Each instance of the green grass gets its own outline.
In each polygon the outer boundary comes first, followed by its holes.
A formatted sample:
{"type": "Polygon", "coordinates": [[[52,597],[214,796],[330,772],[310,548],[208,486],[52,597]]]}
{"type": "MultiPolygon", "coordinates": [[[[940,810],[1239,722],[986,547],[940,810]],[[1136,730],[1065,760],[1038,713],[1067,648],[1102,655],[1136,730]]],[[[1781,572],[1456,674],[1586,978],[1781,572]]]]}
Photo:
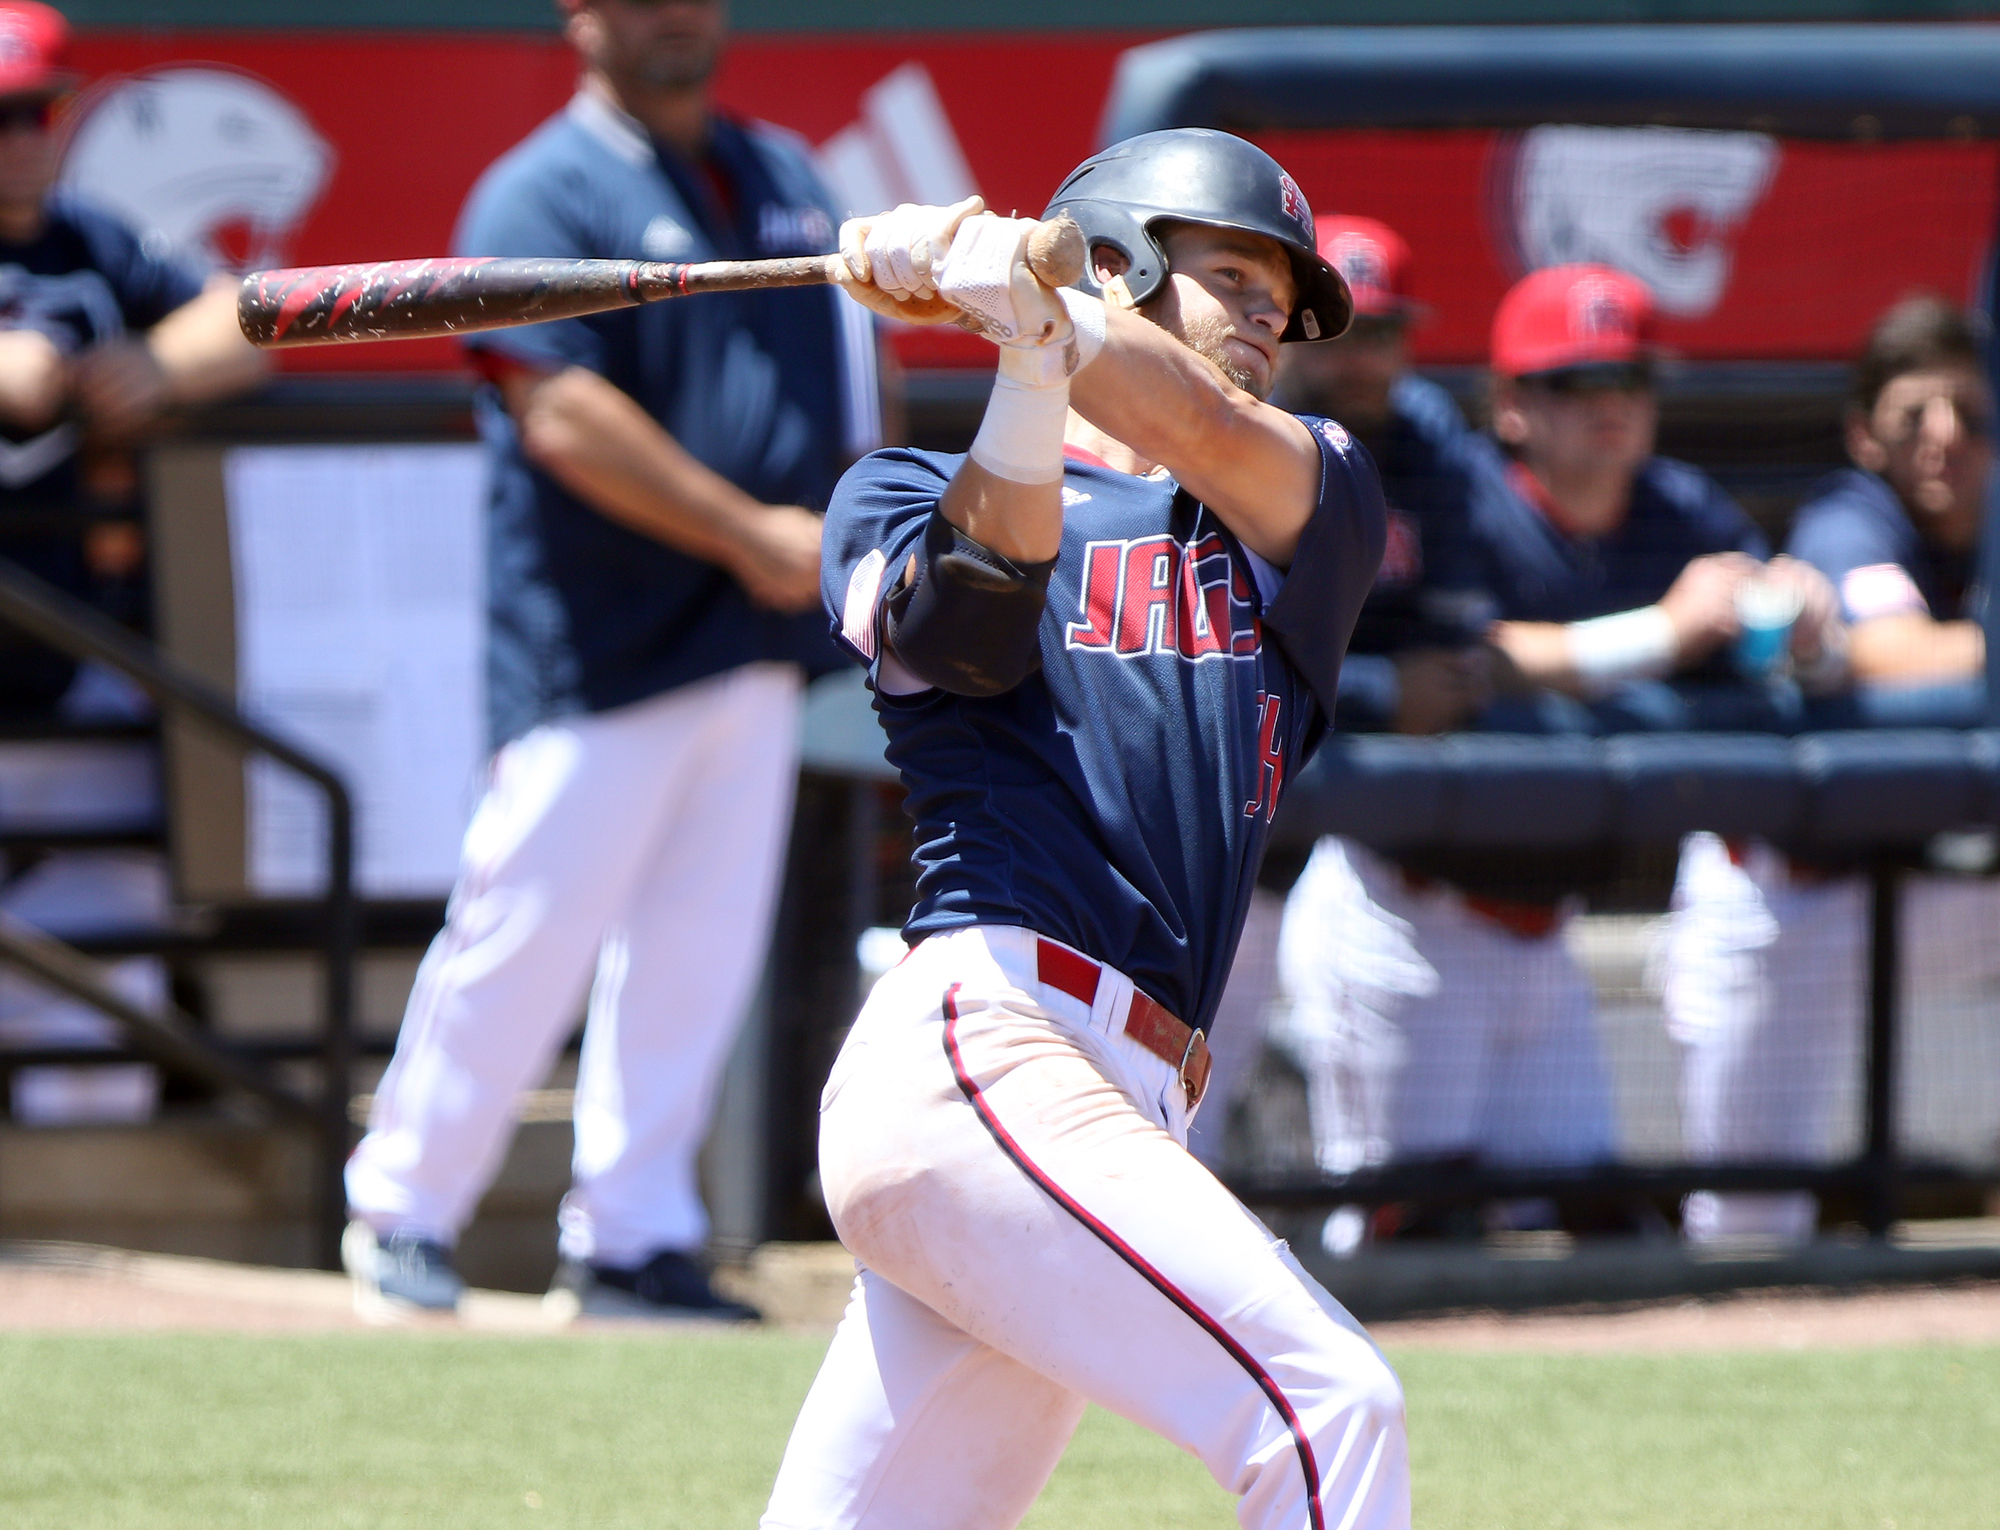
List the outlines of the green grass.
{"type": "MultiPolygon", "coordinates": [[[[0,1526],[22,1530],[233,1530],[243,1527],[710,1529],[752,1526],[822,1344],[806,1337],[754,1334],[680,1338],[539,1340],[467,1336],[17,1336],[0,1338],[0,1526]]],[[[1550,1356],[1409,1352],[1396,1356],[1410,1395],[1418,1526],[1431,1530],[1985,1530],[2000,1525],[2000,1348],[1927,1348],[1854,1353],[1550,1356]]],[[[1029,1523],[1036,1529],[1227,1527],[1228,1503],[1190,1459],[1095,1409],[1029,1523]]]]}

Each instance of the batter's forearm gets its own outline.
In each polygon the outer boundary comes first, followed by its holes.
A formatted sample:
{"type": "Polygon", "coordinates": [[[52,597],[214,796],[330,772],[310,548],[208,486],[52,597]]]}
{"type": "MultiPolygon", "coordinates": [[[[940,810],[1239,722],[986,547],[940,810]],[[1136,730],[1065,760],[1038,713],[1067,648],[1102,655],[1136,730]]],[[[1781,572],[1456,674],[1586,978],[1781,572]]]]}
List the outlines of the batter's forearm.
{"type": "Polygon", "coordinates": [[[1151,322],[1128,310],[1109,308],[1103,352],[1072,384],[1071,407],[1091,424],[1147,460],[1166,466],[1176,480],[1217,514],[1246,546],[1280,568],[1289,566],[1299,536],[1318,501],[1321,463],[1310,434],[1296,418],[1232,384],[1217,366],[1151,322]]]}
{"type": "Polygon", "coordinates": [[[1063,522],[1061,482],[1026,484],[999,477],[969,458],[959,468],[939,501],[939,514],[973,540],[1013,560],[1032,563],[1055,558],[1059,552],[1063,522]]]}
{"type": "Polygon", "coordinates": [[[692,456],[630,396],[588,368],[572,367],[550,375],[522,374],[506,379],[501,386],[521,433],[524,454],[572,493],[610,519],[687,554],[729,568],[742,550],[749,522],[767,508],[692,456]]]}

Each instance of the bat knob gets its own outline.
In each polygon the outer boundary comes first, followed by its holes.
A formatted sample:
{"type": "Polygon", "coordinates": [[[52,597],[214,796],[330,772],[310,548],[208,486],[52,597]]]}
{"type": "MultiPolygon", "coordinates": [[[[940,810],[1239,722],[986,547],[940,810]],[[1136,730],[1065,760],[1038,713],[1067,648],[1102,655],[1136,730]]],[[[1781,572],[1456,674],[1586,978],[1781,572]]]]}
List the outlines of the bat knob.
{"type": "Polygon", "coordinates": [[[1052,288],[1073,286],[1084,274],[1087,249],[1084,234],[1077,222],[1066,215],[1041,223],[1029,236],[1026,254],[1027,263],[1040,281],[1052,288]]]}

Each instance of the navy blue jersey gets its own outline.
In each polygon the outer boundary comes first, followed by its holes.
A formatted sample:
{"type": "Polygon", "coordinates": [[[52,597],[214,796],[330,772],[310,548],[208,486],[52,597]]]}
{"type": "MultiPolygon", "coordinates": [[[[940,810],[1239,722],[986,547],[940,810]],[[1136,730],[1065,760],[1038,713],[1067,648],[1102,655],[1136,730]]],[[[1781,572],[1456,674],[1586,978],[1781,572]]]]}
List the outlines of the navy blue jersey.
{"type": "MultiPolygon", "coordinates": [[[[0,242],[0,328],[37,330],[51,340],[66,357],[148,328],[201,292],[204,275],[158,252],[118,218],[58,190],[47,198],[43,231],[26,243],[0,242]]],[[[10,507],[49,508],[72,500],[78,491],[75,452],[81,436],[76,423],[64,420],[48,427],[24,431],[0,422],[0,516],[10,507]]],[[[0,705],[37,708],[53,704],[70,683],[74,662],[11,633],[0,635],[0,705]]],[[[71,594],[86,598],[93,594],[78,534],[45,532],[17,535],[0,532],[0,553],[71,594]]]]}
{"type": "Polygon", "coordinates": [[[1341,728],[1378,728],[1388,724],[1399,690],[1392,655],[1419,646],[1457,647],[1482,639],[1492,603],[1479,588],[1466,533],[1467,491],[1459,444],[1469,429],[1456,403],[1443,387],[1407,372],[1391,386],[1389,417],[1379,432],[1357,432],[1379,469],[1388,510],[1387,540],[1382,566],[1361,610],[1342,677],[1338,720],[1341,728]]]}
{"type": "Polygon", "coordinates": [[[1851,468],[1826,478],[1797,514],[1786,550],[1824,573],[1840,598],[1843,618],[1851,624],[1893,614],[1927,614],[1937,620],[1978,619],[1980,602],[1976,584],[1976,553],[1941,548],[1923,538],[1892,487],[1879,476],[1851,468]]]}
{"type": "Polygon", "coordinates": [[[1470,492],[1467,526],[1478,586],[1491,596],[1493,619],[1565,624],[1657,603],[1688,563],[1699,556],[1738,551],[1763,560],[1769,546],[1748,516],[1714,480],[1690,465],[1655,456],[1636,473],[1629,510],[1616,530],[1597,538],[1574,537],[1561,530],[1537,502],[1534,480],[1489,437],[1473,434],[1461,446],[1470,492]]]}
{"type": "MultiPolygon", "coordinates": [[[[477,416],[496,463],[490,530],[490,696],[496,742],[551,716],[621,706],[751,661],[794,658],[817,670],[838,665],[817,616],[784,617],[756,608],[729,573],[606,518],[526,461],[507,410],[489,389],[477,416]]],[[[544,371],[584,366],[628,393],[693,456],[761,502],[824,508],[843,463],[879,440],[871,319],[832,288],[713,295],[480,335],[468,342],[478,352],[544,371]]],[[[716,120],[708,157],[697,165],[650,141],[636,122],[586,92],[491,167],[471,194],[455,242],[460,254],[694,260],[824,253],[834,248],[837,215],[800,142],[774,128],[716,120]]]]}
{"type": "Polygon", "coordinates": [[[1483,629],[1467,630],[1464,591],[1476,588],[1465,535],[1467,493],[1460,443],[1470,432],[1454,400],[1441,386],[1407,373],[1392,386],[1390,417],[1379,433],[1356,432],[1378,466],[1388,510],[1388,535],[1382,566],[1364,604],[1351,645],[1352,653],[1386,654],[1422,644],[1454,645],[1483,636],[1483,629]]]}
{"type": "Polygon", "coordinates": [[[932,690],[892,695],[879,654],[880,606],[963,458],[907,449],[876,453],[848,472],[828,513],[823,589],[843,641],[871,665],[876,707],[916,825],[917,903],[904,929],[908,939],[978,922],[1029,927],[1113,965],[1190,1024],[1207,1025],[1225,982],[1280,789],[1320,737],[1345,645],[1382,553],[1385,511],[1369,457],[1332,421],[1309,420],[1324,461],[1320,503],[1285,574],[1247,552],[1218,517],[1164,475],[1137,478],[1072,454],[1064,481],[1065,531],[1040,624],[1040,668],[1009,693],[979,700],[932,690]]]}

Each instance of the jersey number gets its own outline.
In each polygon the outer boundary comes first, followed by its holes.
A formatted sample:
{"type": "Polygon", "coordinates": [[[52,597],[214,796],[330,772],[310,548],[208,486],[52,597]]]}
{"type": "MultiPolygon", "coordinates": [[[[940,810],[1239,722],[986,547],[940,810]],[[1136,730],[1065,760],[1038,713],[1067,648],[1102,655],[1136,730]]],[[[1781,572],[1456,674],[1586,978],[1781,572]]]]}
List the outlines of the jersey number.
{"type": "Polygon", "coordinates": [[[1274,813],[1282,786],[1285,768],[1283,746],[1279,730],[1281,698],[1261,691],[1257,696],[1259,714],[1258,737],[1259,758],[1257,795],[1245,805],[1245,817],[1263,816],[1268,820],[1274,813]]]}

